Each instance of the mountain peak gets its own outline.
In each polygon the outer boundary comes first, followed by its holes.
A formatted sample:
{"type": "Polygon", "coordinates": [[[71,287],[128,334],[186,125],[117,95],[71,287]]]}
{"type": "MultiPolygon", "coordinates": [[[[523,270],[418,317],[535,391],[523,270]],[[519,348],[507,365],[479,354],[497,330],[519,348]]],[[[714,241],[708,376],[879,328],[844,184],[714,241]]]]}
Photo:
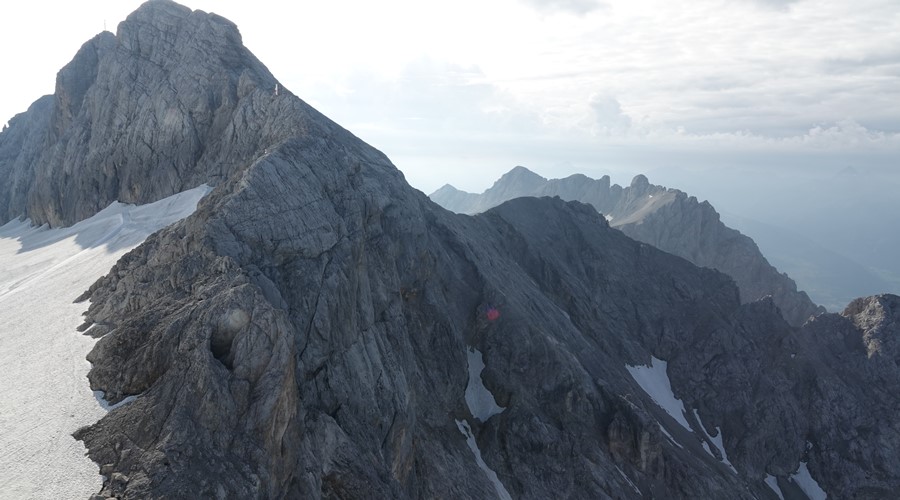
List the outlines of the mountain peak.
{"type": "Polygon", "coordinates": [[[638,174],[633,178],[631,182],[630,187],[637,190],[644,190],[650,187],[649,179],[643,174],[638,174]]]}
{"type": "MultiPolygon", "coordinates": [[[[13,180],[0,187],[0,222],[24,215],[39,225],[66,226],[89,217],[112,202],[148,203],[205,183],[215,185],[280,142],[301,132],[334,125],[287,91],[276,92],[277,80],[244,45],[236,25],[218,15],[190,9],[169,0],[148,0],[119,24],[116,36],[105,31],[83,45],[71,62],[58,73],[53,107],[45,117],[32,116],[18,121],[0,136],[0,150],[9,148],[9,154],[0,155],[0,177],[13,180]],[[237,143],[235,129],[248,126],[257,123],[237,143]]],[[[48,113],[44,107],[32,113],[48,113]]]]}
{"type": "Polygon", "coordinates": [[[519,165],[518,165],[514,167],[507,173],[510,174],[526,174],[537,175],[526,167],[519,165]]]}
{"type": "Polygon", "coordinates": [[[199,64],[232,63],[242,60],[245,51],[239,30],[234,23],[218,15],[198,10],[194,10],[169,0],[150,0],[142,5],[119,24],[116,35],[122,47],[164,67],[169,67],[186,63],[199,64]],[[205,59],[199,61],[198,56],[205,59]]]}
{"type": "Polygon", "coordinates": [[[539,187],[547,180],[539,175],[522,166],[516,166],[497,180],[491,188],[486,191],[486,193],[500,193],[515,190],[526,193],[530,193],[530,191],[539,187]]]}
{"type": "Polygon", "coordinates": [[[162,13],[170,15],[175,15],[181,17],[186,17],[192,13],[192,9],[171,0],[147,0],[126,17],[133,18],[144,16],[150,16],[162,13]]]}
{"type": "Polygon", "coordinates": [[[501,180],[505,178],[510,180],[514,179],[521,180],[537,180],[546,181],[546,179],[523,166],[516,166],[508,172],[501,177],[501,180]]]}
{"type": "Polygon", "coordinates": [[[450,193],[459,191],[456,187],[448,183],[442,186],[432,193],[434,194],[446,192],[450,192],[450,193]]]}

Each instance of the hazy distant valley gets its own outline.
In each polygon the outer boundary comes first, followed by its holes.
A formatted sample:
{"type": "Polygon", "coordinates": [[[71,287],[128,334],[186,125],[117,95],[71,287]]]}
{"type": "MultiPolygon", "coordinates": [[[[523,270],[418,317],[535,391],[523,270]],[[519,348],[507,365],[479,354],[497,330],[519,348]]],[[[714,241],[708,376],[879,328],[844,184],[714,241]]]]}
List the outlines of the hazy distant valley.
{"type": "Polygon", "coordinates": [[[761,185],[745,184],[753,193],[760,193],[759,197],[732,195],[727,188],[718,196],[726,205],[735,207],[722,215],[724,219],[738,229],[752,236],[766,255],[778,266],[795,278],[810,295],[830,310],[838,310],[854,297],[876,293],[900,293],[900,183],[895,176],[858,168],[842,172],[779,180],[761,185]]]}
{"type": "MultiPolygon", "coordinates": [[[[768,261],[782,272],[787,273],[814,302],[832,311],[841,311],[853,298],[880,293],[900,293],[900,261],[896,250],[900,246],[900,224],[900,186],[895,175],[879,171],[863,173],[858,169],[792,174],[773,172],[767,176],[738,169],[720,173],[710,169],[696,170],[670,168],[651,170],[650,180],[711,201],[727,225],[752,238],[768,261]]],[[[434,199],[449,209],[471,213],[485,210],[503,200],[522,195],[558,195],[566,199],[583,199],[584,183],[573,181],[561,192],[546,189],[541,182],[518,186],[496,185],[490,191],[506,191],[480,196],[463,192],[455,194],[455,199],[432,195],[434,199]]]]}

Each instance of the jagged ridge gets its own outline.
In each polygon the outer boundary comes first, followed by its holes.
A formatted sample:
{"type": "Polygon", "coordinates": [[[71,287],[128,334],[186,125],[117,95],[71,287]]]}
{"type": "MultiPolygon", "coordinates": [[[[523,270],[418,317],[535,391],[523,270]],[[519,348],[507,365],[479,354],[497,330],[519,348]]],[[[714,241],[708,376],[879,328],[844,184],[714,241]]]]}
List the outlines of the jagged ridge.
{"type": "Polygon", "coordinates": [[[613,226],[633,238],[687,259],[697,265],[720,270],[733,278],[740,289],[742,301],[748,303],[771,295],[789,324],[800,326],[809,318],[825,311],[810,300],[806,293],[798,290],[793,280],[770,265],[752,239],[722,223],[718,213],[707,201],[701,202],[681,191],[650,184],[645,175],[636,176],[628,188],[610,184],[609,175],[595,180],[579,174],[562,179],[547,180],[523,167],[517,167],[501,177],[490,189],[479,195],[460,191],[448,184],[430,195],[431,199],[452,211],[470,214],[481,212],[510,199],[523,196],[558,196],[566,200],[575,200],[590,204],[607,216],[613,226]]]}

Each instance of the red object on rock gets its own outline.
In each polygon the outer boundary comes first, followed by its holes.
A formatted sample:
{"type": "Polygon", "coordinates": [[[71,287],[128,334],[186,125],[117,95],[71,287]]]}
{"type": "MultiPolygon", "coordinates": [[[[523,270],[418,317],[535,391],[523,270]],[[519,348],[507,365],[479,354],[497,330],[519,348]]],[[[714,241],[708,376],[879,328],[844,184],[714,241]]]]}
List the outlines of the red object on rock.
{"type": "Polygon", "coordinates": [[[490,321],[494,321],[500,317],[500,314],[498,310],[494,308],[489,308],[486,313],[487,319],[490,321]]]}

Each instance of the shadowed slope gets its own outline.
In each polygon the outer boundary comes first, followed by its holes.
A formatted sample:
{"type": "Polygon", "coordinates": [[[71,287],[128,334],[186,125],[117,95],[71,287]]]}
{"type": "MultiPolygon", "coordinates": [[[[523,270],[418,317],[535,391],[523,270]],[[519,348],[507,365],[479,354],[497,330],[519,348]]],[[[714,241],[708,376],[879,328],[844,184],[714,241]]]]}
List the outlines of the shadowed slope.
{"type": "Polygon", "coordinates": [[[789,323],[799,327],[811,316],[825,311],[815,305],[804,292],[798,290],[793,280],[770,265],[752,239],[724,225],[712,206],[680,191],[650,184],[645,176],[638,174],[627,188],[611,184],[608,175],[598,180],[578,174],[562,179],[547,180],[521,167],[515,167],[481,195],[462,192],[448,185],[429,196],[446,208],[459,213],[478,213],[513,198],[524,196],[558,196],[566,200],[575,200],[590,204],[605,215],[612,225],[631,237],[687,259],[699,266],[714,268],[731,276],[740,288],[742,302],[752,302],[771,295],[789,323]]]}

